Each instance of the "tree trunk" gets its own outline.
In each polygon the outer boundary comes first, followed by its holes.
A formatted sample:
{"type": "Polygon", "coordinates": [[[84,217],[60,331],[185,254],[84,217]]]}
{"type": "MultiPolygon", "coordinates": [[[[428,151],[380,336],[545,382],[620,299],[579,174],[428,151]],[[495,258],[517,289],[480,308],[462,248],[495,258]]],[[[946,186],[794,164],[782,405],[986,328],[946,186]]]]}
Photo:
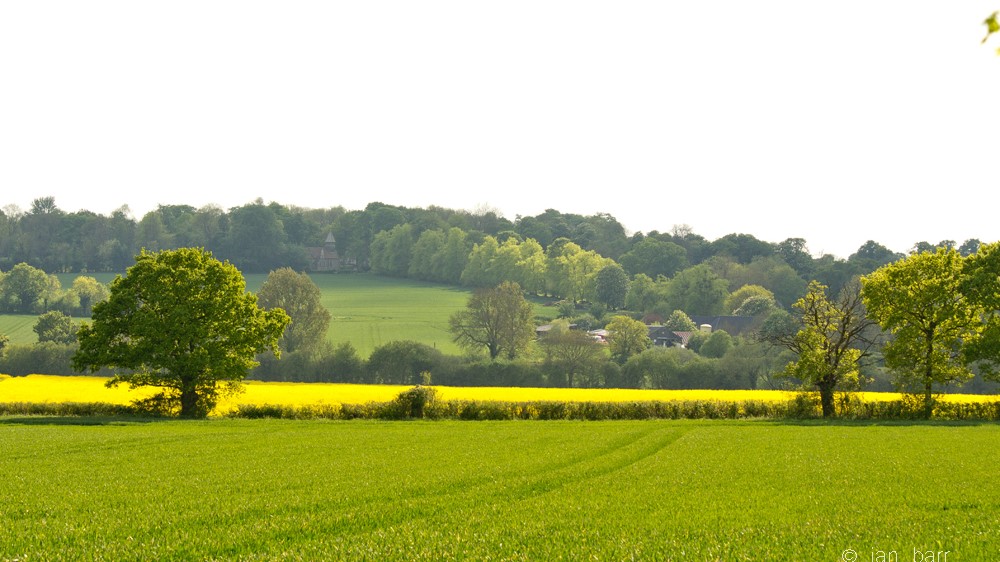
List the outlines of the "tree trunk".
{"type": "Polygon", "coordinates": [[[933,410],[933,398],[932,389],[933,383],[928,379],[925,384],[924,401],[924,410],[923,414],[926,419],[928,419],[932,416],[933,410]]]}
{"type": "Polygon", "coordinates": [[[824,418],[829,418],[834,417],[836,413],[834,399],[834,386],[824,384],[819,386],[820,396],[821,400],[822,414],[824,418]]]}
{"type": "Polygon", "coordinates": [[[198,409],[197,405],[198,401],[198,397],[196,389],[192,386],[188,387],[182,388],[180,402],[181,400],[181,406],[180,417],[196,417],[198,414],[198,409]]]}
{"type": "Polygon", "coordinates": [[[933,409],[933,398],[932,394],[933,378],[933,328],[930,333],[926,335],[927,342],[926,349],[926,363],[924,379],[925,386],[924,399],[924,410],[923,415],[927,420],[931,417],[933,409]]]}

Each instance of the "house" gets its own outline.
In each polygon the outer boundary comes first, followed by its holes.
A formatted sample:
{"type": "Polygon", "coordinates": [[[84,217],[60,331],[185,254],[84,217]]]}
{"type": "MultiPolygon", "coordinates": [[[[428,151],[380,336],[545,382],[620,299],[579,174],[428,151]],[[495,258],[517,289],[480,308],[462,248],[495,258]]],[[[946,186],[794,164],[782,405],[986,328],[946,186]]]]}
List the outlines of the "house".
{"type": "Polygon", "coordinates": [[[344,269],[354,269],[355,267],[353,260],[342,260],[337,252],[335,239],[332,233],[329,232],[323,246],[306,248],[309,255],[309,270],[315,272],[323,272],[340,271],[344,269]]]}
{"type": "Polygon", "coordinates": [[[675,332],[668,329],[667,327],[654,325],[647,326],[649,338],[652,340],[654,346],[671,347],[683,347],[685,340],[675,332]]]}

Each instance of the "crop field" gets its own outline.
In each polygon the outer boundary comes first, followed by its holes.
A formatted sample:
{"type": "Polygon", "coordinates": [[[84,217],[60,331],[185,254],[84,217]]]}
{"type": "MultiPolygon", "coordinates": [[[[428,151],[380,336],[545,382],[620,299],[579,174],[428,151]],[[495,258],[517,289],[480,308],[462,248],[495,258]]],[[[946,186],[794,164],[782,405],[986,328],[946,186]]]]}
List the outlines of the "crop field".
{"type": "MultiPolygon", "coordinates": [[[[701,401],[739,402],[746,401],[783,402],[793,399],[796,392],[761,390],[662,390],[489,387],[435,387],[439,400],[459,400],[521,402],[553,401],[566,402],[701,401]]],[[[215,414],[223,414],[240,405],[264,405],[299,406],[345,404],[359,404],[390,401],[409,387],[392,385],[323,383],[296,383],[248,381],[242,394],[223,400],[215,410],[215,414]]],[[[25,377],[10,377],[0,374],[0,402],[58,403],[63,402],[102,402],[114,404],[127,404],[139,398],[145,398],[153,393],[151,389],[130,390],[125,384],[111,390],[105,387],[106,378],[87,376],[71,377],[43,375],[32,375],[25,377]]],[[[948,394],[940,396],[942,401],[961,403],[995,401],[996,396],[948,394]]],[[[899,393],[856,393],[859,399],[867,402],[900,400],[899,393]]]]}
{"type": "Polygon", "coordinates": [[[239,420],[132,422],[122,420],[0,417],[0,560],[815,560],[924,560],[996,560],[1000,541],[1000,481],[996,480],[1000,430],[996,424],[791,424],[757,421],[488,422],[414,422],[239,420]]]}

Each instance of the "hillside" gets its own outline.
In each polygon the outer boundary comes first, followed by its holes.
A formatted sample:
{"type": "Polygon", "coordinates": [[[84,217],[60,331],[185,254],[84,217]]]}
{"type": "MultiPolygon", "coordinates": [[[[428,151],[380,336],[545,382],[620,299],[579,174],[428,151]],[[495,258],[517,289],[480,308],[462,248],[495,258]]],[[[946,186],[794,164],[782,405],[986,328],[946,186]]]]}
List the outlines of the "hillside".
{"type": "MultiPolygon", "coordinates": [[[[312,278],[322,292],[322,302],[331,311],[332,317],[328,340],[335,345],[350,341],[361,357],[366,357],[378,346],[394,340],[412,340],[432,346],[447,354],[458,354],[462,352],[452,341],[448,329],[448,317],[464,306],[471,293],[469,289],[419,281],[378,276],[371,274],[312,274],[312,278]]],[[[0,315],[0,333],[7,334],[12,344],[29,344],[37,341],[32,328],[36,317],[21,315],[0,315]]],[[[256,293],[266,278],[266,274],[247,274],[247,289],[256,293]]],[[[59,276],[64,286],[71,284],[76,273],[59,276]]],[[[109,282],[114,278],[113,274],[95,275],[102,282],[109,282]]],[[[539,312],[544,313],[538,304],[539,312]]]]}

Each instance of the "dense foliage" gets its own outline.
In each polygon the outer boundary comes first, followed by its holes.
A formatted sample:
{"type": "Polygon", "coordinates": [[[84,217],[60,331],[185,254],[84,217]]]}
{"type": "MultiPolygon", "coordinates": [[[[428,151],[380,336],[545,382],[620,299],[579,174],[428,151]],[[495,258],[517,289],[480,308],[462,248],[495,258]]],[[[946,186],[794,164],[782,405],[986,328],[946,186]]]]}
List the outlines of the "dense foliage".
{"type": "MultiPolygon", "coordinates": [[[[37,331],[48,347],[30,350],[11,344],[0,358],[0,370],[17,374],[36,371],[21,360],[30,356],[60,373],[69,373],[62,348],[72,348],[74,324],[50,313],[87,317],[95,305],[107,299],[107,288],[85,272],[126,269],[140,247],[153,251],[192,246],[203,247],[247,272],[273,272],[275,296],[264,286],[262,305],[293,309],[292,300],[301,306],[283,340],[284,359],[262,354],[253,376],[269,380],[391,381],[419,382],[425,370],[442,383],[630,387],[766,388],[815,381],[817,362],[802,357],[800,346],[785,354],[753,339],[755,331],[783,326],[794,334],[803,321],[792,306],[807,296],[811,281],[823,285],[834,296],[855,279],[906,257],[870,240],[845,260],[831,255],[812,256],[801,237],[773,244],[739,232],[710,241],[681,225],[668,232],[629,233],[610,215],[581,216],[549,209],[539,215],[508,220],[492,210],[461,211],[437,207],[411,208],[372,202],[362,210],[294,208],[260,200],[227,210],[214,207],[162,206],[137,220],[123,207],[109,216],[60,210],[52,198],[39,198],[25,211],[9,206],[0,211],[0,312],[47,316],[37,331]],[[304,272],[316,265],[311,256],[333,239],[341,271],[370,271],[379,275],[470,287],[484,292],[515,283],[528,296],[555,304],[553,316],[529,318],[523,305],[512,344],[466,330],[461,338],[470,356],[453,357],[418,342],[373,340],[365,348],[365,358],[345,339],[330,337],[340,345],[332,349],[322,335],[327,318],[304,272]],[[611,323],[614,315],[684,333],[684,350],[644,350],[647,344],[637,332],[624,339],[623,320],[611,323]],[[607,347],[569,333],[526,345],[527,325],[547,322],[556,315],[579,331],[603,328],[612,323],[607,347]],[[740,327],[702,334],[698,325],[717,315],[753,319],[740,327]],[[787,380],[777,377],[786,364],[797,361],[804,367],[787,380]],[[62,287],[54,272],[80,272],[71,286],[62,287]],[[484,355],[499,361],[481,362],[484,355]]],[[[988,373],[996,364],[999,321],[992,316],[980,336],[964,342],[961,354],[973,373],[988,373]]],[[[880,353],[873,353],[873,363],[845,373],[872,389],[892,388],[880,353]]],[[[947,240],[934,244],[915,242],[913,252],[926,253],[940,246],[964,258],[977,255],[978,239],[958,244],[947,240]]],[[[984,304],[997,299],[989,290],[995,259],[981,258],[975,285],[984,304]]],[[[967,388],[977,393],[989,389],[977,375],[967,388]]]]}
{"type": "Polygon", "coordinates": [[[109,299],[94,306],[92,323],[85,323],[79,330],[79,350],[73,359],[74,369],[95,371],[108,366],[119,370],[108,385],[125,383],[133,387],[150,386],[163,389],[160,400],[168,404],[176,403],[182,416],[206,415],[214,405],[218,394],[225,389],[234,390],[256,364],[255,357],[267,349],[275,350],[289,318],[282,309],[263,310],[259,308],[256,296],[246,291],[243,277],[234,266],[214,259],[210,253],[200,249],[182,249],[173,251],[143,252],[125,276],[116,278],[111,286],[109,299]]]}

